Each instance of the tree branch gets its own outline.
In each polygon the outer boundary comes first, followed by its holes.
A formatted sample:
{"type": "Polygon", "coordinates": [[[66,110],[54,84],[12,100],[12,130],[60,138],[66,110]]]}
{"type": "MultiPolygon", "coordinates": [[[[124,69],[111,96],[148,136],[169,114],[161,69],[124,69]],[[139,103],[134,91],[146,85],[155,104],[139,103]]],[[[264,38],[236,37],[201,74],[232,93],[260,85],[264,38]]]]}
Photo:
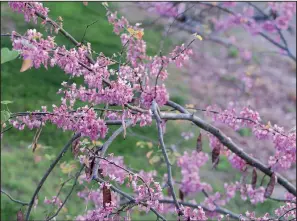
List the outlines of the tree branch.
{"type": "Polygon", "coordinates": [[[167,168],[168,184],[170,188],[175,205],[178,212],[179,217],[180,216],[182,211],[181,212],[180,206],[177,200],[172,181],[172,177],[171,164],[168,157],[166,150],[165,144],[163,138],[163,132],[161,124],[161,119],[158,112],[157,108],[158,108],[157,104],[155,100],[153,100],[152,106],[152,110],[154,115],[156,119],[156,125],[157,123],[159,141],[165,161],[167,168]]]}
{"type": "Polygon", "coordinates": [[[78,179],[81,173],[84,168],[84,165],[82,166],[81,167],[75,178],[75,180],[70,191],[69,192],[62,204],[56,212],[55,214],[50,217],[45,220],[48,221],[56,217],[64,206],[69,198],[73,191],[75,186],[76,186],[77,182],[78,179]]]}
{"type": "Polygon", "coordinates": [[[29,219],[30,213],[35,200],[35,198],[39,192],[44,183],[51,172],[57,164],[59,161],[64,155],[67,151],[70,146],[71,146],[72,142],[81,136],[81,134],[79,133],[75,135],[74,135],[63,148],[59,154],[56,158],[52,163],[49,168],[44,175],[38,185],[33,195],[29,204],[28,211],[27,209],[26,219],[24,220],[28,221],[29,219]]]}
{"type": "MultiPolygon", "coordinates": [[[[131,120],[127,122],[125,126],[123,125],[114,132],[103,145],[101,150],[101,157],[105,157],[104,156],[108,148],[116,137],[123,132],[123,131],[127,129],[125,128],[131,126],[133,122],[131,120]]],[[[99,164],[100,159],[98,158],[95,159],[93,170],[92,173],[93,180],[94,179],[98,178],[98,174],[99,164]]],[[[99,149],[98,147],[97,152],[99,149]]]]}
{"type": "Polygon", "coordinates": [[[11,194],[9,194],[5,191],[1,189],[1,193],[2,193],[7,196],[10,200],[16,203],[22,204],[23,206],[28,205],[30,204],[27,202],[25,202],[15,199],[11,196],[9,195],[11,194]]]}
{"type": "MultiPolygon", "coordinates": [[[[234,153],[244,160],[249,164],[257,168],[265,174],[271,176],[273,172],[271,169],[256,159],[252,157],[245,152],[239,147],[231,140],[217,128],[207,123],[198,117],[194,115],[189,113],[186,109],[179,105],[175,103],[171,101],[166,104],[174,108],[185,114],[165,113],[161,113],[161,118],[171,120],[186,120],[191,121],[199,127],[210,133],[219,139],[221,143],[234,153]]],[[[292,184],[286,179],[279,174],[277,174],[277,182],[281,185],[296,197],[296,189],[293,184],[292,184]]]]}
{"type": "MultiPolygon", "coordinates": [[[[180,201],[179,202],[181,205],[193,208],[198,208],[199,205],[203,210],[211,212],[215,212],[226,215],[230,215],[231,218],[239,219],[240,217],[240,215],[233,213],[233,212],[221,207],[217,206],[216,205],[216,209],[212,211],[207,208],[204,206],[203,206],[196,204],[180,201]]],[[[158,201],[161,203],[169,204],[173,204],[176,203],[172,200],[163,199],[158,201]]]]}

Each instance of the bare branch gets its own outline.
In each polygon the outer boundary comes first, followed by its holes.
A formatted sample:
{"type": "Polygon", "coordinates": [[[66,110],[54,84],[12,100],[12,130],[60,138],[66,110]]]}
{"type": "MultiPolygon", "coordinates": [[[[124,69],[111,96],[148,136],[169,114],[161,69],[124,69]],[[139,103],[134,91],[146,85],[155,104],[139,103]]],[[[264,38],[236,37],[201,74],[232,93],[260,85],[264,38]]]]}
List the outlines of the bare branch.
{"type": "Polygon", "coordinates": [[[9,195],[11,194],[9,194],[5,191],[1,189],[1,193],[2,193],[7,196],[10,200],[16,203],[22,204],[24,206],[25,205],[29,205],[29,203],[27,202],[25,202],[15,199],[11,196],[9,195]]]}
{"type": "MultiPolygon", "coordinates": [[[[240,215],[233,213],[233,212],[221,207],[217,206],[216,205],[216,209],[213,211],[212,212],[215,212],[226,215],[230,215],[231,218],[239,219],[240,217],[240,215]]],[[[198,208],[199,206],[204,209],[203,210],[211,212],[212,211],[210,210],[205,207],[201,205],[191,203],[180,201],[179,202],[181,205],[193,208],[198,208]]],[[[161,203],[169,204],[173,204],[176,203],[172,200],[163,199],[158,201],[161,203]]]]}
{"type": "MultiPolygon", "coordinates": [[[[257,168],[265,174],[269,176],[273,174],[272,170],[266,166],[258,160],[252,157],[245,152],[224,134],[217,128],[207,123],[198,117],[191,114],[183,107],[171,101],[166,104],[174,108],[185,114],[165,113],[161,113],[161,118],[171,120],[186,120],[191,121],[199,127],[210,133],[219,139],[222,144],[223,144],[230,150],[244,160],[249,164],[257,168]]],[[[292,184],[286,179],[279,174],[277,174],[278,180],[277,178],[278,183],[286,189],[296,197],[296,189],[293,184],[292,184]]]]}
{"type": "MultiPolygon", "coordinates": [[[[124,131],[126,127],[128,127],[132,125],[132,120],[131,120],[127,122],[125,126],[123,125],[112,134],[107,141],[103,144],[102,148],[102,150],[100,146],[101,152],[101,157],[105,157],[104,156],[108,148],[116,137],[124,131]]],[[[98,178],[99,160],[101,159],[97,158],[95,160],[93,169],[92,173],[93,179],[94,179],[98,178]]],[[[121,123],[122,125],[122,122],[121,123]]]]}
{"type": "Polygon", "coordinates": [[[70,191],[69,192],[62,204],[56,212],[55,214],[50,217],[45,220],[48,221],[56,217],[64,206],[69,198],[73,191],[75,186],[76,186],[77,182],[78,179],[81,173],[84,168],[84,165],[82,166],[81,167],[75,178],[75,180],[70,191]]]}
{"type": "Polygon", "coordinates": [[[63,148],[59,154],[56,158],[52,163],[49,168],[44,175],[38,185],[33,195],[29,204],[28,211],[27,209],[26,219],[24,220],[28,221],[29,219],[30,213],[35,200],[35,198],[39,192],[47,178],[51,172],[55,167],[59,161],[64,155],[67,151],[68,149],[71,145],[73,141],[80,137],[81,135],[82,134],[78,133],[74,135],[63,148]]]}
{"type": "Polygon", "coordinates": [[[275,198],[271,197],[268,197],[268,199],[279,202],[289,203],[293,203],[296,204],[296,201],[284,199],[275,198]]]}
{"type": "Polygon", "coordinates": [[[179,205],[174,189],[172,181],[172,177],[171,164],[168,157],[166,150],[165,144],[163,138],[163,132],[161,124],[161,119],[158,112],[157,108],[158,108],[157,104],[155,100],[153,100],[152,106],[152,110],[154,115],[156,119],[156,125],[157,123],[159,142],[162,149],[163,156],[164,156],[167,168],[168,184],[170,188],[174,202],[178,212],[178,215],[181,215],[180,205],[179,205]]]}

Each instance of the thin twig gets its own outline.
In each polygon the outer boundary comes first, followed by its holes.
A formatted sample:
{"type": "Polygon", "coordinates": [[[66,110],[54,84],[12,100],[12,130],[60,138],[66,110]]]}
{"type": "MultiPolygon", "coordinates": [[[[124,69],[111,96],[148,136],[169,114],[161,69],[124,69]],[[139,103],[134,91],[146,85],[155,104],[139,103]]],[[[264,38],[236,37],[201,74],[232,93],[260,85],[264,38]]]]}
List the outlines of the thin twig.
{"type": "MultiPolygon", "coordinates": [[[[204,210],[210,212],[215,212],[226,215],[230,215],[231,219],[232,218],[238,219],[243,216],[241,216],[237,214],[233,213],[233,212],[221,207],[217,206],[216,207],[214,211],[209,210],[209,209],[204,206],[196,204],[180,201],[179,202],[181,205],[193,208],[198,208],[200,206],[204,210]]],[[[172,200],[162,199],[158,201],[161,203],[168,204],[174,204],[176,203],[172,200]]]]}
{"type": "MultiPolygon", "coordinates": [[[[135,203],[136,201],[133,197],[128,194],[117,188],[112,185],[109,185],[111,190],[117,193],[118,193],[124,197],[128,199],[132,202],[135,203]]],[[[155,213],[157,217],[164,221],[166,221],[166,219],[158,212],[154,209],[152,208],[150,208],[151,211],[155,213]]],[[[98,177],[98,178],[95,179],[96,181],[101,183],[105,183],[106,181],[98,177]]],[[[145,206],[148,204],[144,203],[140,203],[142,202],[138,203],[141,204],[145,206]]]]}
{"type": "Polygon", "coordinates": [[[296,201],[286,199],[282,199],[270,197],[268,197],[268,199],[279,202],[292,203],[296,204],[296,201]]]}
{"type": "Polygon", "coordinates": [[[0,133],[3,134],[13,128],[13,126],[11,126],[7,128],[0,133]]]}
{"type": "Polygon", "coordinates": [[[78,132],[77,134],[73,136],[63,148],[59,154],[56,158],[52,163],[49,168],[43,176],[36,189],[33,195],[29,204],[28,211],[27,209],[26,219],[24,220],[28,221],[29,219],[30,213],[35,200],[35,198],[39,192],[44,183],[51,172],[55,167],[59,161],[64,155],[67,151],[70,146],[71,146],[72,142],[81,136],[80,132],[79,134],[78,132]]]}
{"type": "MultiPolygon", "coordinates": [[[[100,147],[101,157],[105,157],[104,156],[108,148],[115,138],[125,130],[125,128],[131,126],[133,122],[131,120],[127,122],[125,126],[123,125],[112,134],[109,138],[103,145],[104,146],[100,147]]],[[[93,179],[96,179],[98,176],[99,162],[99,158],[96,158],[95,160],[93,169],[92,174],[93,179]]]]}
{"type": "Polygon", "coordinates": [[[66,203],[73,191],[75,186],[76,186],[77,182],[78,179],[81,173],[84,168],[84,165],[82,166],[81,167],[75,178],[75,180],[73,184],[71,189],[67,195],[65,199],[59,208],[56,212],[55,214],[50,217],[45,220],[48,221],[56,217],[59,213],[63,207],[66,203]]]}
{"type": "MultiPolygon", "coordinates": [[[[201,128],[218,138],[219,141],[230,150],[249,164],[255,167],[270,177],[274,172],[268,167],[258,160],[251,156],[245,152],[236,144],[217,128],[209,124],[193,114],[189,112],[181,106],[171,101],[166,104],[178,110],[183,114],[169,113],[161,113],[161,118],[171,120],[187,120],[192,122],[201,128]]],[[[291,183],[285,178],[279,174],[277,174],[278,180],[277,178],[278,183],[286,189],[296,197],[296,189],[292,183],[291,183]]]]}
{"type": "Polygon", "coordinates": [[[295,207],[293,208],[292,208],[287,211],[282,215],[277,219],[280,220],[287,214],[292,211],[296,210],[296,207],[295,207]]]}
{"type": "Polygon", "coordinates": [[[161,124],[161,119],[157,109],[158,108],[157,104],[155,100],[153,100],[152,107],[152,111],[156,119],[156,125],[157,123],[159,141],[166,164],[167,168],[168,184],[172,194],[173,199],[175,203],[176,208],[179,216],[182,215],[182,212],[175,193],[172,180],[172,175],[171,164],[168,157],[166,150],[166,147],[163,138],[163,132],[161,124]]]}
{"type": "Polygon", "coordinates": [[[10,200],[16,203],[22,204],[23,206],[28,205],[30,204],[27,202],[25,202],[15,199],[11,196],[9,195],[11,194],[9,194],[5,191],[1,189],[1,193],[2,193],[7,196],[10,200]]]}

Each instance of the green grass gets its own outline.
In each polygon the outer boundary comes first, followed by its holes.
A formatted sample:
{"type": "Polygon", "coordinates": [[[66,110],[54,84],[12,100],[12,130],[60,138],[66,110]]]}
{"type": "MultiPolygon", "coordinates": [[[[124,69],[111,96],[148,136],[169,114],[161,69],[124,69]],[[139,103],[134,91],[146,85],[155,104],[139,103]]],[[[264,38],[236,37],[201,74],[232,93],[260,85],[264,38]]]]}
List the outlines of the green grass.
{"type": "MultiPolygon", "coordinates": [[[[36,130],[31,131],[27,129],[20,131],[12,129],[6,133],[1,141],[1,188],[8,191],[13,197],[23,201],[29,201],[40,179],[51,163],[45,156],[56,156],[64,145],[72,137],[72,132],[64,132],[53,125],[49,125],[43,129],[38,143],[49,147],[32,153],[32,149],[27,147],[31,144],[36,130]],[[37,154],[43,158],[39,163],[35,163],[34,158],[37,154]]],[[[10,100],[14,102],[8,106],[11,112],[27,111],[36,110],[45,105],[50,109],[51,105],[60,103],[60,96],[56,94],[61,85],[61,81],[66,81],[69,77],[57,68],[50,68],[31,69],[23,73],[19,72],[22,62],[19,58],[1,65],[1,100],[10,100]]],[[[64,28],[80,42],[86,26],[94,21],[99,20],[87,30],[85,40],[92,43],[92,48],[109,56],[121,49],[120,39],[112,31],[112,26],[108,24],[105,16],[106,12],[99,2],[90,2],[87,7],[80,2],[47,2],[43,4],[50,8],[50,17],[55,19],[59,16],[63,17],[64,28]]],[[[118,155],[123,155],[126,165],[137,170],[143,169],[147,171],[157,168],[158,172],[165,173],[165,167],[163,163],[149,164],[145,156],[149,149],[137,147],[136,142],[143,139],[128,135],[125,140],[120,135],[109,148],[109,152],[118,155]]],[[[51,208],[43,204],[44,198],[56,195],[62,180],[66,180],[68,176],[62,173],[59,165],[49,177],[39,195],[39,203],[37,209],[32,212],[31,219],[41,219],[45,217],[44,212],[51,208]]],[[[176,84],[183,80],[183,73],[169,70],[170,76],[167,81],[171,94],[171,99],[181,104],[186,104],[189,97],[189,89],[186,84],[176,84]]],[[[34,28],[46,35],[40,24],[25,23],[22,15],[11,12],[6,3],[1,3],[2,23],[14,24],[16,32],[23,33],[29,28],[34,28]]],[[[192,125],[176,121],[167,124],[167,131],[165,135],[165,141],[167,145],[178,143],[181,138],[180,133],[184,130],[191,130],[197,135],[200,131],[192,125]]],[[[66,206],[68,212],[61,213],[58,218],[71,220],[75,215],[84,213],[85,208],[82,200],[73,194],[66,206]]],[[[1,196],[1,220],[13,220],[21,206],[10,201],[6,196],[1,196]]],[[[161,29],[145,30],[144,38],[147,42],[148,48],[148,54],[152,55],[159,50],[158,46],[161,39],[161,29]]],[[[149,127],[142,128],[136,127],[132,131],[156,141],[156,127],[154,123],[149,127]]],[[[242,206],[248,204],[240,202],[238,196],[227,208],[242,212],[242,206]]],[[[150,220],[155,219],[155,214],[147,214],[140,212],[133,214],[133,220],[145,219],[150,220]]],[[[195,139],[181,143],[181,153],[184,149],[195,148],[195,139]]],[[[218,167],[219,171],[230,172],[230,166],[227,160],[222,160],[218,167]]],[[[57,35],[56,40],[60,44],[64,44],[69,48],[74,46],[62,36],[57,35]]],[[[11,43],[8,37],[1,37],[1,48],[6,47],[11,49],[11,43]]],[[[73,162],[73,154],[69,151],[60,162],[73,162]]],[[[221,182],[215,182],[215,190],[223,191],[221,182]]],[[[165,42],[165,53],[171,44],[170,40],[165,42]]],[[[62,198],[66,196],[69,187],[61,193],[62,198]]],[[[118,127],[110,127],[108,137],[114,130],[118,127]]],[[[158,147],[154,144],[155,155],[158,147]]],[[[268,203],[264,211],[270,208],[268,203]]],[[[75,79],[76,82],[81,82],[81,79],[75,79]]],[[[209,152],[209,146],[204,148],[209,152]]],[[[130,191],[125,186],[124,191],[130,191]]],[[[6,107],[1,105],[1,110],[6,107]]],[[[77,187],[76,192],[82,187],[77,187]]]]}

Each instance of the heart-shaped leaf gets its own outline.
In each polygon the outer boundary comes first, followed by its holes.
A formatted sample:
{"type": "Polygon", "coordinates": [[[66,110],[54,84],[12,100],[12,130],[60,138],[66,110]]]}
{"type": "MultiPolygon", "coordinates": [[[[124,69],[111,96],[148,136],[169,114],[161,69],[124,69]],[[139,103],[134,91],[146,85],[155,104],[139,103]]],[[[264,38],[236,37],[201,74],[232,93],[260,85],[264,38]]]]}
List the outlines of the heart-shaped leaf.
{"type": "Polygon", "coordinates": [[[2,48],[1,51],[1,64],[6,63],[4,62],[8,62],[17,58],[19,54],[18,52],[14,50],[10,50],[7,48],[2,48]]]}
{"type": "Polygon", "coordinates": [[[13,101],[5,100],[0,102],[2,103],[0,104],[5,104],[6,105],[12,103],[13,103],[13,101]]]}
{"type": "Polygon", "coordinates": [[[1,110],[1,122],[5,122],[5,121],[9,120],[10,116],[10,113],[7,111],[3,110],[2,112],[1,110]]]}

